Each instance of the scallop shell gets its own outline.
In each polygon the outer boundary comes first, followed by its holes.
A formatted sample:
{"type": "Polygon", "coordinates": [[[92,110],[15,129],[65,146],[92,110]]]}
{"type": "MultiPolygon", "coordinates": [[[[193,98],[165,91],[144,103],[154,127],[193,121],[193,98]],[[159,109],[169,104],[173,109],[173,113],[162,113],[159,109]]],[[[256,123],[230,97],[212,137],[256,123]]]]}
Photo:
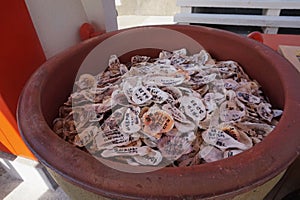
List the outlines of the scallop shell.
{"type": "Polygon", "coordinates": [[[160,64],[156,65],[152,67],[151,68],[151,74],[154,75],[161,75],[168,76],[177,72],[177,70],[173,65],[169,64],[160,64]]]}
{"type": "Polygon", "coordinates": [[[97,110],[96,108],[97,113],[104,113],[108,111],[113,109],[114,105],[113,107],[114,104],[112,103],[112,99],[110,98],[107,99],[102,102],[102,103],[97,105],[97,110]]]}
{"type": "Polygon", "coordinates": [[[174,121],[171,115],[164,111],[156,108],[155,107],[151,107],[142,117],[143,129],[144,132],[149,135],[154,137],[159,138],[161,137],[161,133],[165,133],[169,131],[173,128],[174,124],[174,121]]]}
{"type": "Polygon", "coordinates": [[[74,125],[75,123],[76,129],[77,131],[81,131],[83,127],[84,127],[89,124],[89,122],[101,121],[99,120],[101,120],[103,116],[101,114],[99,115],[97,114],[96,109],[91,106],[92,109],[87,109],[90,107],[86,106],[88,107],[74,107],[72,113],[71,113],[74,120],[74,125]]]}
{"type": "Polygon", "coordinates": [[[216,147],[222,150],[224,150],[230,148],[236,148],[244,150],[248,149],[253,146],[250,138],[251,146],[247,143],[245,144],[240,142],[236,140],[232,137],[224,132],[224,131],[213,129],[209,129],[205,131],[202,134],[203,139],[206,143],[216,147]]]}
{"type": "Polygon", "coordinates": [[[137,84],[137,78],[135,77],[130,77],[132,78],[128,78],[124,79],[120,85],[121,87],[121,91],[124,92],[124,93],[128,99],[129,100],[131,100],[132,92],[133,94],[133,89],[137,84]]]}
{"type": "Polygon", "coordinates": [[[271,105],[268,103],[263,103],[263,102],[259,104],[257,108],[257,111],[260,116],[261,117],[265,120],[269,121],[270,123],[273,117],[272,111],[271,109],[271,105]]]}
{"type": "Polygon", "coordinates": [[[96,86],[96,80],[94,76],[90,74],[84,74],[80,75],[79,79],[76,83],[76,84],[80,89],[84,89],[91,88],[96,86]]]}
{"type": "Polygon", "coordinates": [[[103,123],[101,126],[102,130],[106,131],[115,130],[113,129],[118,129],[120,124],[122,121],[127,108],[125,106],[114,111],[113,112],[103,123]]]}
{"type": "Polygon", "coordinates": [[[117,105],[125,106],[129,106],[130,104],[127,97],[124,92],[119,89],[118,89],[114,91],[111,96],[112,101],[112,105],[116,106],[117,105]]]}
{"type": "Polygon", "coordinates": [[[238,88],[239,84],[238,82],[230,78],[231,79],[223,79],[225,89],[230,90],[236,90],[238,88]]]}
{"type": "Polygon", "coordinates": [[[260,98],[254,95],[250,94],[246,92],[243,92],[240,91],[236,92],[236,94],[239,100],[241,100],[243,102],[253,104],[259,104],[261,100],[260,98]]]}
{"type": "Polygon", "coordinates": [[[146,62],[151,58],[147,56],[143,56],[137,55],[135,57],[134,55],[131,59],[131,63],[136,64],[137,63],[146,62]]]}
{"type": "Polygon", "coordinates": [[[240,141],[241,136],[239,132],[234,126],[225,124],[226,125],[220,125],[221,127],[219,128],[227,134],[234,138],[235,140],[240,141]]]}
{"type": "Polygon", "coordinates": [[[169,95],[175,99],[178,99],[183,96],[183,94],[181,90],[177,87],[170,86],[168,87],[162,87],[162,90],[169,94],[169,95]]]}
{"type": "Polygon", "coordinates": [[[120,127],[123,132],[128,133],[134,133],[138,132],[141,128],[141,122],[139,116],[140,111],[140,107],[129,107],[126,111],[124,115],[124,118],[122,122],[121,123],[120,127]]]}
{"type": "Polygon", "coordinates": [[[119,64],[120,64],[120,62],[117,56],[118,55],[111,55],[109,59],[108,66],[113,66],[119,64]]]}
{"type": "Polygon", "coordinates": [[[218,74],[213,73],[212,74],[208,74],[210,75],[196,77],[194,76],[191,80],[193,84],[202,85],[208,84],[209,83],[215,80],[217,75],[218,74]]]}
{"type": "Polygon", "coordinates": [[[147,86],[146,89],[151,93],[152,97],[152,99],[151,100],[156,103],[160,103],[160,104],[167,100],[169,96],[168,93],[167,93],[155,86],[147,86]]]}
{"type": "Polygon", "coordinates": [[[90,126],[83,130],[84,131],[79,132],[79,134],[75,136],[75,140],[74,138],[73,144],[80,147],[86,146],[88,144],[93,141],[94,138],[94,136],[95,138],[99,131],[98,127],[94,126],[90,126]]]}
{"type": "Polygon", "coordinates": [[[147,89],[146,87],[142,86],[136,86],[138,87],[134,87],[132,91],[132,98],[133,102],[135,102],[137,104],[144,104],[148,102],[148,101],[152,99],[153,96],[152,95],[147,89]]]}
{"type": "Polygon", "coordinates": [[[172,57],[172,52],[166,51],[164,50],[159,53],[159,58],[160,60],[164,59],[169,60],[170,57],[172,57]]]}
{"type": "Polygon", "coordinates": [[[275,118],[281,116],[283,114],[283,110],[275,109],[272,110],[273,116],[275,118]]]}
{"type": "Polygon", "coordinates": [[[152,149],[146,146],[141,146],[143,147],[116,147],[112,149],[107,149],[102,151],[101,156],[105,158],[119,156],[143,156],[148,154],[151,150],[152,149]]]}
{"type": "Polygon", "coordinates": [[[225,122],[230,121],[232,121],[240,119],[246,114],[245,110],[245,106],[242,104],[240,104],[236,101],[226,101],[222,103],[220,107],[220,119],[225,122]]]}
{"type": "Polygon", "coordinates": [[[189,122],[186,117],[184,113],[181,110],[170,104],[164,104],[162,107],[163,110],[170,114],[173,118],[175,120],[179,122],[184,122],[188,123],[189,122]]]}
{"type": "Polygon", "coordinates": [[[149,149],[148,153],[146,155],[140,156],[134,156],[133,159],[138,163],[143,165],[147,165],[156,166],[160,164],[163,158],[161,153],[159,151],[151,149],[149,149]]]}
{"type": "Polygon", "coordinates": [[[189,121],[185,122],[180,122],[174,121],[175,125],[175,126],[178,130],[179,131],[183,133],[191,131],[194,131],[196,129],[196,125],[192,122],[189,121]]]}
{"type": "Polygon", "coordinates": [[[239,123],[235,123],[235,126],[242,130],[249,135],[254,136],[259,135],[263,135],[265,136],[269,134],[274,128],[274,126],[263,123],[259,123],[245,122],[237,122],[239,123]]]}
{"type": "Polygon", "coordinates": [[[61,130],[63,129],[63,120],[65,119],[61,118],[56,118],[53,122],[53,131],[57,133],[61,130]]]}
{"type": "Polygon", "coordinates": [[[183,49],[180,49],[172,51],[173,56],[186,56],[187,54],[187,50],[185,48],[181,48],[183,49]]]}
{"type": "Polygon", "coordinates": [[[143,81],[144,83],[153,82],[157,84],[159,86],[176,86],[182,84],[186,78],[185,76],[181,74],[176,74],[178,75],[168,76],[158,76],[160,75],[154,76],[148,76],[143,79],[143,81]]]}
{"type": "Polygon", "coordinates": [[[223,159],[224,155],[223,157],[223,152],[220,150],[212,146],[208,145],[205,145],[201,146],[199,153],[199,157],[203,159],[207,162],[212,162],[223,159]]]}
{"type": "Polygon", "coordinates": [[[157,147],[157,144],[158,140],[156,138],[147,136],[146,135],[140,139],[143,141],[141,142],[146,143],[144,144],[152,148],[157,147]]]}
{"type": "Polygon", "coordinates": [[[192,56],[192,61],[196,63],[201,65],[205,65],[211,58],[209,54],[204,50],[201,50],[199,53],[192,56]]]}
{"type": "Polygon", "coordinates": [[[163,157],[171,161],[177,160],[179,158],[183,155],[189,153],[192,149],[191,145],[185,138],[176,136],[174,137],[170,137],[166,136],[166,137],[161,138],[158,143],[158,148],[160,151],[163,157]]]}
{"type": "Polygon", "coordinates": [[[126,65],[122,64],[120,64],[119,71],[120,69],[120,74],[123,75],[125,74],[129,71],[126,65]]]}
{"type": "Polygon", "coordinates": [[[105,149],[110,149],[114,147],[126,145],[130,144],[132,142],[133,138],[130,138],[130,135],[123,132],[121,132],[117,130],[111,130],[109,131],[100,131],[95,138],[95,142],[98,150],[105,149]]]}
{"type": "Polygon", "coordinates": [[[205,118],[206,114],[206,109],[201,99],[195,97],[189,96],[184,96],[180,98],[181,105],[183,108],[185,112],[185,114],[191,118],[197,123],[201,120],[205,118]]]}
{"type": "Polygon", "coordinates": [[[233,149],[231,150],[226,150],[224,153],[223,157],[226,158],[234,156],[243,152],[242,150],[237,149],[233,149]]]}

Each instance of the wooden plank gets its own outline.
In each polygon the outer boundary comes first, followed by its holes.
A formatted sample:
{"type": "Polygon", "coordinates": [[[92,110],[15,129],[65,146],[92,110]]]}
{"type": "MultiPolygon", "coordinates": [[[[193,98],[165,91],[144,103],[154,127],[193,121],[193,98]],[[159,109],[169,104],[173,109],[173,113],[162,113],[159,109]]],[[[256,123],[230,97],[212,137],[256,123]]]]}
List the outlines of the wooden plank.
{"type": "Polygon", "coordinates": [[[279,45],[279,47],[278,49],[280,53],[294,65],[296,69],[300,72],[300,46],[291,46],[283,45],[279,45]]]}
{"type": "Polygon", "coordinates": [[[281,11],[281,9],[263,9],[263,15],[274,16],[279,16],[281,11]]]}
{"type": "Polygon", "coordinates": [[[210,24],[215,24],[238,25],[242,25],[272,27],[287,27],[300,28],[300,17],[286,16],[274,16],[252,15],[244,15],[222,14],[205,14],[195,13],[191,14],[179,13],[181,14],[176,14],[174,17],[174,21],[177,22],[199,23],[210,24]]]}
{"type": "MultiPolygon", "coordinates": [[[[280,16],[281,9],[263,9],[263,15],[272,16],[280,16]]],[[[277,33],[279,29],[278,27],[263,27],[263,32],[267,34],[277,34],[277,33]]]]}
{"type": "Polygon", "coordinates": [[[231,8],[229,7],[236,8],[260,8],[269,9],[267,8],[274,9],[299,9],[300,7],[300,1],[298,0],[177,0],[177,5],[180,6],[204,7],[216,7],[231,8]]]}

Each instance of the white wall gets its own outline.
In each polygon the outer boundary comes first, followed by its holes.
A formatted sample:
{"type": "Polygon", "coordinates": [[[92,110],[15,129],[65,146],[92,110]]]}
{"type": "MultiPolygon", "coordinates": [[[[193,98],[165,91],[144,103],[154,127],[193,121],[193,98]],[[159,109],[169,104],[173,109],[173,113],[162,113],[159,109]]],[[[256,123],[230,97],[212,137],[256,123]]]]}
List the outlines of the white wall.
{"type": "Polygon", "coordinates": [[[25,0],[28,9],[34,26],[41,43],[42,47],[47,58],[51,57],[56,54],[69,47],[74,45],[80,41],[79,34],[78,32],[81,25],[86,22],[92,23],[99,30],[113,31],[117,29],[117,22],[114,1],[108,0],[25,0]]]}

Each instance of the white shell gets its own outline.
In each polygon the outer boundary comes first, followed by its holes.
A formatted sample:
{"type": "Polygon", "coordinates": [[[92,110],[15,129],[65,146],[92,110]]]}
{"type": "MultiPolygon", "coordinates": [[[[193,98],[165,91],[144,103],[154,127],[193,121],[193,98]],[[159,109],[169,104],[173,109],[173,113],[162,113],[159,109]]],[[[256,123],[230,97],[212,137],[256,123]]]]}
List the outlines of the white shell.
{"type": "Polygon", "coordinates": [[[278,117],[282,115],[283,111],[284,110],[274,109],[272,110],[273,116],[274,117],[278,117]]]}
{"type": "Polygon", "coordinates": [[[143,147],[116,147],[112,149],[108,149],[104,150],[101,154],[101,156],[105,158],[109,157],[122,156],[143,156],[149,153],[150,149],[150,148],[146,146],[141,146],[143,147]]]}
{"type": "Polygon", "coordinates": [[[121,130],[126,133],[134,133],[138,132],[141,128],[141,122],[139,116],[140,111],[140,107],[129,107],[126,111],[124,115],[124,118],[121,124],[121,130]]]}
{"type": "Polygon", "coordinates": [[[194,97],[188,96],[184,96],[180,98],[181,106],[182,106],[184,110],[186,115],[190,117],[197,123],[201,120],[205,118],[206,114],[206,110],[204,105],[201,99],[194,97]]]}
{"type": "Polygon", "coordinates": [[[84,131],[79,132],[79,134],[75,136],[75,139],[73,143],[74,144],[80,147],[81,147],[85,146],[91,142],[98,133],[99,132],[99,128],[95,126],[90,126],[83,130],[84,131]]]}
{"type": "Polygon", "coordinates": [[[202,65],[205,65],[209,59],[210,56],[209,55],[205,50],[201,50],[199,54],[196,54],[197,60],[196,59],[197,63],[198,63],[202,65]]]}
{"type": "Polygon", "coordinates": [[[184,113],[180,110],[174,106],[173,106],[170,104],[164,104],[162,107],[163,110],[170,114],[173,118],[179,122],[184,122],[188,123],[189,122],[186,117],[184,113]]]}
{"type": "Polygon", "coordinates": [[[174,121],[171,115],[164,111],[156,108],[156,107],[152,106],[142,117],[143,127],[143,131],[151,136],[158,138],[160,138],[161,134],[161,133],[165,133],[169,131],[173,128],[174,124],[174,121]]]}
{"type": "Polygon", "coordinates": [[[132,138],[127,134],[116,130],[111,130],[113,131],[108,131],[104,132],[104,131],[98,133],[96,137],[95,136],[95,140],[97,147],[97,149],[101,150],[102,149],[110,149],[117,146],[121,146],[126,145],[132,142],[132,138]]]}
{"type": "Polygon", "coordinates": [[[179,55],[183,56],[187,55],[187,50],[184,48],[181,49],[172,51],[174,52],[171,52],[175,55],[179,55]]]}
{"type": "Polygon", "coordinates": [[[91,88],[96,86],[96,80],[94,76],[90,74],[84,74],[80,75],[79,79],[76,83],[76,84],[80,89],[84,89],[91,88]]]}
{"type": "Polygon", "coordinates": [[[153,82],[157,84],[159,86],[175,86],[179,85],[184,82],[185,78],[185,76],[183,75],[180,75],[176,76],[152,76],[144,77],[146,78],[142,81],[145,83],[149,82],[153,82]]]}
{"type": "Polygon", "coordinates": [[[243,151],[238,149],[234,149],[232,150],[226,150],[224,153],[224,158],[226,158],[231,157],[243,152],[243,151]]]}
{"type": "Polygon", "coordinates": [[[222,103],[220,107],[220,119],[225,122],[235,120],[237,120],[241,118],[246,115],[245,110],[245,108],[243,104],[238,105],[236,101],[226,101],[222,103]],[[240,109],[239,107],[240,105],[240,109]]]}
{"type": "Polygon", "coordinates": [[[134,88],[133,87],[132,96],[132,100],[137,104],[143,104],[147,102],[152,99],[152,94],[148,91],[146,87],[142,86],[138,86],[134,88]]]}
{"type": "Polygon", "coordinates": [[[224,150],[230,148],[236,148],[244,150],[249,149],[251,146],[250,147],[236,140],[235,139],[224,132],[220,130],[212,129],[208,129],[210,130],[207,130],[202,133],[202,137],[205,142],[222,150],[224,150]]]}
{"type": "Polygon", "coordinates": [[[208,145],[203,145],[200,150],[199,153],[200,158],[202,158],[207,162],[212,162],[223,159],[223,152],[216,148],[212,146],[208,145]]]}
{"type": "Polygon", "coordinates": [[[243,102],[255,104],[259,104],[261,100],[260,98],[254,95],[250,94],[246,92],[243,92],[240,91],[236,92],[236,94],[239,100],[241,100],[243,102]]]}
{"type": "Polygon", "coordinates": [[[207,75],[200,78],[194,79],[193,81],[198,84],[207,84],[215,80],[217,75],[218,74],[213,73],[208,75],[207,75]]]}
{"type": "Polygon", "coordinates": [[[192,122],[191,121],[181,122],[174,121],[175,125],[175,126],[178,130],[179,131],[183,133],[191,131],[194,131],[196,127],[196,125],[192,122]]]}
{"type": "Polygon", "coordinates": [[[185,138],[176,136],[174,137],[167,137],[161,138],[158,144],[158,148],[162,154],[162,156],[169,160],[173,161],[178,159],[179,158],[183,155],[190,152],[192,149],[191,145],[190,144],[185,138]]]}
{"type": "Polygon", "coordinates": [[[111,55],[109,59],[108,65],[111,66],[118,64],[120,64],[120,62],[117,56],[118,55],[111,55]]]}
{"type": "Polygon", "coordinates": [[[271,121],[273,117],[272,111],[271,109],[271,105],[268,103],[263,103],[263,102],[259,104],[257,108],[257,111],[260,116],[264,119],[270,122],[271,122],[271,121]]]}
{"type": "Polygon", "coordinates": [[[152,149],[149,149],[149,151],[146,155],[140,156],[135,156],[133,157],[135,161],[143,165],[149,165],[156,166],[160,163],[161,163],[163,157],[162,156],[160,152],[152,149]]]}
{"type": "Polygon", "coordinates": [[[168,93],[167,93],[163,91],[157,87],[153,86],[148,86],[146,87],[149,92],[151,93],[152,97],[152,99],[151,100],[156,103],[162,103],[167,100],[169,96],[168,93]]]}

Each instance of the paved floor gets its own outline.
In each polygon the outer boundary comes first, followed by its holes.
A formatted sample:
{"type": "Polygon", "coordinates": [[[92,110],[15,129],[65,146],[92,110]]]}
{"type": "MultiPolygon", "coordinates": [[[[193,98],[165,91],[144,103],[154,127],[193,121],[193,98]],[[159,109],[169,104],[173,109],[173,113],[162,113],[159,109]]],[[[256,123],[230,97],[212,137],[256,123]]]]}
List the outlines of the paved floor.
{"type": "Polygon", "coordinates": [[[69,200],[69,198],[61,189],[61,188],[56,189],[55,191],[44,188],[46,187],[41,187],[42,184],[37,181],[35,182],[28,183],[14,177],[8,173],[0,163],[0,199],[7,200],[69,200]]]}

